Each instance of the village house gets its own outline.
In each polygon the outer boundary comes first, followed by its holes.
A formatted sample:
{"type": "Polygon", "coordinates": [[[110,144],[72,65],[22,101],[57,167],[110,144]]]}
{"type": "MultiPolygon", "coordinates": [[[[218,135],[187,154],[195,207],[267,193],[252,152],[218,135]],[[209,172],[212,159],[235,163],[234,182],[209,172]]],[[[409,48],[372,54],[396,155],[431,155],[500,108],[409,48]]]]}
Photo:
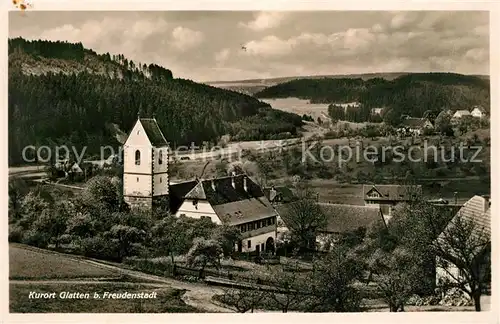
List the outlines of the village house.
{"type": "MultiPolygon", "coordinates": [[[[452,228],[458,217],[460,217],[464,220],[473,224],[472,232],[473,240],[486,243],[475,247],[476,251],[469,251],[475,254],[480,259],[472,260],[472,262],[477,262],[480,273],[487,276],[489,275],[491,258],[491,203],[489,197],[479,196],[476,195],[465,203],[451,220],[441,234],[438,236],[437,240],[444,240],[444,236],[448,230],[452,228]]],[[[457,267],[448,260],[438,259],[436,261],[436,282],[438,283],[443,280],[454,282],[461,281],[463,275],[457,267]]],[[[458,251],[449,251],[450,256],[453,256],[458,251]]]]}
{"type": "Polygon", "coordinates": [[[422,189],[421,185],[377,185],[363,185],[363,198],[367,207],[378,209],[382,214],[386,222],[392,217],[392,212],[396,206],[402,203],[409,202],[417,198],[422,193],[422,189]]]}
{"type": "Polygon", "coordinates": [[[467,116],[471,116],[471,113],[467,110],[458,110],[453,114],[452,119],[453,120],[458,120],[462,118],[467,116]]]}
{"type": "Polygon", "coordinates": [[[381,115],[384,108],[372,108],[371,110],[371,114],[374,115],[381,115]]]}
{"type": "MultiPolygon", "coordinates": [[[[366,230],[372,226],[385,226],[385,222],[380,210],[364,206],[340,204],[318,203],[319,207],[326,218],[326,227],[317,229],[316,244],[317,248],[321,251],[327,251],[338,242],[341,236],[347,234],[353,234],[358,231],[361,236],[364,236],[366,230]]],[[[277,207],[277,211],[283,219],[285,224],[280,233],[284,233],[290,230],[286,226],[288,214],[288,205],[293,203],[283,204],[277,207]]]]}
{"type": "Polygon", "coordinates": [[[404,133],[408,135],[418,136],[423,134],[426,129],[432,130],[434,127],[430,120],[426,118],[416,118],[408,117],[403,119],[398,129],[398,133],[404,133]]]}
{"type": "Polygon", "coordinates": [[[261,187],[244,174],[238,175],[234,174],[230,176],[211,179],[204,179],[191,182],[172,185],[171,190],[174,201],[171,205],[171,212],[178,217],[182,216],[196,218],[208,217],[216,224],[227,224],[239,228],[242,234],[242,240],[236,244],[235,250],[239,252],[273,252],[275,243],[277,226],[277,213],[262,191],[261,187]],[[187,191],[190,185],[193,185],[191,190],[187,191]]]}
{"type": "Polygon", "coordinates": [[[337,243],[341,235],[361,231],[359,234],[364,236],[365,232],[372,226],[385,226],[385,220],[380,210],[364,206],[337,204],[319,203],[320,207],[327,219],[327,224],[326,228],[320,230],[316,241],[320,250],[325,251],[329,250],[332,246],[337,243]]]}
{"type": "Polygon", "coordinates": [[[231,176],[211,179],[199,179],[171,184],[168,172],[168,164],[169,148],[167,142],[154,118],[138,118],[124,145],[124,168],[123,189],[124,199],[131,207],[152,209],[155,204],[167,201],[170,212],[178,217],[182,216],[196,218],[208,217],[216,224],[227,224],[238,227],[242,233],[242,240],[236,244],[235,249],[240,252],[263,251],[274,251],[276,235],[276,223],[277,213],[265,195],[260,186],[245,175],[232,174],[231,176]]]}
{"type": "Polygon", "coordinates": [[[483,107],[479,106],[474,106],[471,112],[471,116],[476,117],[474,118],[479,118],[481,119],[486,117],[487,116],[487,112],[486,111],[483,107]]]}

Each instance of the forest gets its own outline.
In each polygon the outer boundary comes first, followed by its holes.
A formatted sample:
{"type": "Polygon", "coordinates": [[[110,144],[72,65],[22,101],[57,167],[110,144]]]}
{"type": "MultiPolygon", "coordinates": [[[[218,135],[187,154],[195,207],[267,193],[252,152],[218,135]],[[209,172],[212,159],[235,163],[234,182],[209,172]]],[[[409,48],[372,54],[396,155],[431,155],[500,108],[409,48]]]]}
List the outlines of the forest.
{"type": "Polygon", "coordinates": [[[299,79],[276,85],[265,89],[255,94],[256,98],[278,98],[295,97],[308,100],[312,103],[322,103],[335,104],[355,102],[359,102],[364,109],[361,115],[368,115],[371,108],[389,108],[399,115],[406,114],[415,117],[422,117],[426,111],[438,112],[449,109],[453,111],[461,109],[470,110],[473,105],[482,105],[488,112],[490,105],[490,90],[489,79],[452,73],[412,73],[398,77],[393,80],[388,80],[381,78],[373,78],[368,80],[347,78],[299,79]]]}
{"type": "Polygon", "coordinates": [[[295,114],[274,110],[269,105],[250,96],[201,84],[188,80],[174,78],[171,71],[155,64],[146,65],[127,60],[123,55],[97,54],[81,45],[63,42],[29,41],[18,38],[9,40],[9,164],[21,163],[23,148],[29,145],[39,146],[44,145],[52,146],[59,145],[75,146],[80,149],[85,145],[87,154],[98,154],[101,145],[119,145],[109,125],[114,123],[126,132],[132,127],[139,113],[145,117],[155,116],[166,138],[173,146],[193,143],[211,142],[215,144],[224,135],[229,134],[233,139],[247,140],[275,139],[298,135],[298,129],[302,124],[301,117],[295,114]],[[24,69],[27,63],[32,66],[49,65],[48,73],[28,75],[24,69]],[[66,69],[59,68],[57,73],[49,71],[51,62],[66,69]],[[75,72],[67,67],[84,66],[75,72]]]}

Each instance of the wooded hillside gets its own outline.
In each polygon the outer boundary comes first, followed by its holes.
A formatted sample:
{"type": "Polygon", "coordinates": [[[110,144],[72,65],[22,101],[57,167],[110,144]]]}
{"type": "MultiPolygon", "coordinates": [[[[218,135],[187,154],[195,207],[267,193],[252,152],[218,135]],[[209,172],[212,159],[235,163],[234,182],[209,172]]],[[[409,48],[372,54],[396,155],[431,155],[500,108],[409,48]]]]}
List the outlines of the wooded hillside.
{"type": "Polygon", "coordinates": [[[360,78],[341,78],[305,79],[295,80],[270,87],[255,94],[256,98],[278,98],[295,97],[303,99],[308,99],[313,103],[340,103],[359,102],[367,109],[378,107],[389,107],[401,114],[406,114],[416,117],[421,117],[427,110],[434,111],[468,109],[475,105],[480,105],[489,111],[490,105],[490,99],[489,80],[481,77],[449,73],[413,73],[390,80],[379,78],[373,78],[365,81],[360,78]]]}
{"type": "Polygon", "coordinates": [[[253,97],[201,84],[188,80],[173,78],[172,71],[153,64],[147,65],[127,60],[123,55],[97,54],[81,45],[62,42],[30,41],[19,38],[9,40],[9,163],[20,163],[22,149],[28,145],[66,145],[80,147],[87,146],[87,154],[98,154],[100,145],[119,145],[109,124],[113,123],[126,132],[132,127],[140,110],[142,116],[155,116],[167,139],[174,145],[200,144],[204,141],[215,143],[225,134],[230,134],[235,140],[255,140],[294,136],[302,124],[301,117],[294,114],[276,110],[253,97]]]}

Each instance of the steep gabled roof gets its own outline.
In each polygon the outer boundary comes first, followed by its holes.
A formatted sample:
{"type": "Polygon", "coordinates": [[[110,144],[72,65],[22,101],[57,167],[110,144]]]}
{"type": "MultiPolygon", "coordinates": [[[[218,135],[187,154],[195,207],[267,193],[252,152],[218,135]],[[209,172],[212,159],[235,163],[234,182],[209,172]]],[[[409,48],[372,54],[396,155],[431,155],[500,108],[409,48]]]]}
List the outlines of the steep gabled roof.
{"type": "Polygon", "coordinates": [[[491,235],[491,209],[489,205],[489,201],[485,198],[480,196],[474,196],[463,205],[451,221],[449,226],[452,226],[453,220],[457,217],[462,217],[464,220],[473,222],[475,226],[476,236],[481,232],[489,236],[491,235]]]}
{"type": "Polygon", "coordinates": [[[196,186],[198,182],[194,180],[188,181],[169,185],[169,196],[170,210],[172,213],[176,213],[184,200],[184,196],[189,192],[196,186]]]}
{"type": "MultiPolygon", "coordinates": [[[[473,225],[471,236],[472,239],[478,241],[475,243],[484,242],[491,242],[491,209],[489,199],[476,195],[466,202],[463,206],[450,221],[441,234],[437,238],[438,242],[445,239],[447,231],[451,230],[459,217],[466,222],[471,222],[473,225]]],[[[486,246],[477,246],[476,249],[482,249],[486,246]]],[[[452,255],[456,253],[456,251],[449,251],[452,255]]]]}
{"type": "Polygon", "coordinates": [[[478,110],[482,113],[486,113],[486,110],[481,106],[473,106],[473,107],[472,111],[473,110],[477,109],[478,110]]]}
{"type": "Polygon", "coordinates": [[[392,200],[410,200],[412,195],[417,195],[421,194],[422,190],[422,186],[420,185],[410,186],[412,185],[373,185],[363,185],[363,197],[366,198],[366,196],[370,191],[375,190],[381,195],[381,198],[371,198],[369,199],[392,200]]]}
{"type": "Polygon", "coordinates": [[[140,118],[139,120],[143,127],[146,133],[146,134],[150,141],[153,146],[167,146],[168,144],[155,118],[140,118]]]}

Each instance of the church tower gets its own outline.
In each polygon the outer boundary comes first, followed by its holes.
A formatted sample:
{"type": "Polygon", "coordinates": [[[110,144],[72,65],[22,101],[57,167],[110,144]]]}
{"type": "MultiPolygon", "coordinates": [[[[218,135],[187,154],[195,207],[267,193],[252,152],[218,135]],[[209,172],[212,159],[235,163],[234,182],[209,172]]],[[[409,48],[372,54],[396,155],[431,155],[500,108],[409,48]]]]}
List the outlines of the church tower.
{"type": "Polygon", "coordinates": [[[123,193],[125,201],[132,207],[144,207],[151,209],[155,201],[168,197],[169,191],[169,177],[168,172],[169,150],[168,144],[159,127],[155,118],[141,118],[139,117],[128,137],[124,145],[124,166],[123,193]]]}

